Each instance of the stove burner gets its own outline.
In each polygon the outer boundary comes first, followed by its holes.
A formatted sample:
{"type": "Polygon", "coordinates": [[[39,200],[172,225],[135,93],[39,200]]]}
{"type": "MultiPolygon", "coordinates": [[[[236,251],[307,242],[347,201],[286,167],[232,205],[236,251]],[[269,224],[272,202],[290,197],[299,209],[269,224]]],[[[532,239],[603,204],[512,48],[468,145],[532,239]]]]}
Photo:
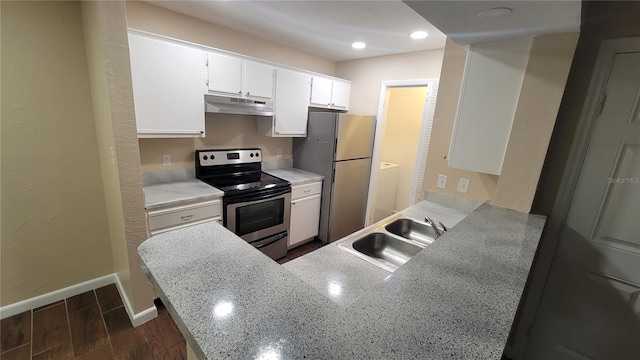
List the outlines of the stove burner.
{"type": "Polygon", "coordinates": [[[290,182],[265,173],[261,171],[261,159],[262,157],[260,149],[241,149],[239,150],[196,150],[196,178],[223,191],[226,196],[231,196],[261,192],[276,188],[290,187],[290,182]]]}

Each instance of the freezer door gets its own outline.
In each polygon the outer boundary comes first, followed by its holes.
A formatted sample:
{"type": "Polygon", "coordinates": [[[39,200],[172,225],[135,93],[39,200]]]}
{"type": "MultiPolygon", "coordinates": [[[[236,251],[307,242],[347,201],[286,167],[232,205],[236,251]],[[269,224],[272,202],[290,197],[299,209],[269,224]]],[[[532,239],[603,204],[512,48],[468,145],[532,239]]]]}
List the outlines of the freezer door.
{"type": "Polygon", "coordinates": [[[329,235],[329,242],[332,242],[363,228],[365,223],[365,218],[371,163],[370,158],[363,159],[335,162],[335,174],[333,186],[333,192],[331,196],[331,203],[329,235]]]}
{"type": "Polygon", "coordinates": [[[351,159],[368,158],[372,157],[375,128],[375,118],[372,116],[365,116],[345,114],[338,115],[337,143],[335,161],[351,159]]]}

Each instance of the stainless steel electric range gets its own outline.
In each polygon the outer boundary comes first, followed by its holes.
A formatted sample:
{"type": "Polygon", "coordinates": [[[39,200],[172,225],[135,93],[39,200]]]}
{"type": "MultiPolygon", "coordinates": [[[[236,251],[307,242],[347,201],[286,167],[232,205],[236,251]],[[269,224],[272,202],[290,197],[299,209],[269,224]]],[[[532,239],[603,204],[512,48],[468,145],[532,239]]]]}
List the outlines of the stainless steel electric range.
{"type": "Polygon", "coordinates": [[[289,182],[262,172],[262,151],[256,147],[251,149],[223,150],[196,150],[195,155],[195,166],[196,178],[223,191],[224,226],[274,260],[286,256],[287,250],[288,232],[290,217],[291,186],[289,182]]]}

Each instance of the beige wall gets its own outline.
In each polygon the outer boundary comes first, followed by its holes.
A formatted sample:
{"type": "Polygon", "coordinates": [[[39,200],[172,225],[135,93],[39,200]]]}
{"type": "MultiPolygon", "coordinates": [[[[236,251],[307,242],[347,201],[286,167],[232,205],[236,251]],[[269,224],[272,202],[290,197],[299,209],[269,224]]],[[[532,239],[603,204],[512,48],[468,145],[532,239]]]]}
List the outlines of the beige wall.
{"type": "Polygon", "coordinates": [[[452,41],[447,39],[442,68],[435,111],[424,179],[424,190],[428,190],[481,201],[492,200],[496,191],[498,180],[498,176],[451,168],[448,165],[447,157],[453,129],[466,57],[466,51],[452,41]],[[470,180],[470,185],[467,194],[457,192],[457,185],[460,178],[466,178],[470,180]],[[438,174],[448,175],[448,181],[445,189],[436,188],[438,174]]]}
{"type": "Polygon", "coordinates": [[[3,306],[108,274],[114,271],[96,135],[80,8],[80,2],[17,2],[1,1],[2,42],[1,97],[2,106],[1,156],[2,192],[1,275],[0,302],[3,306]]]}
{"type": "Polygon", "coordinates": [[[515,115],[494,201],[496,205],[524,212],[530,211],[547,150],[558,112],[578,39],[580,33],[565,33],[540,36],[534,39],[515,115]]]}
{"type": "Polygon", "coordinates": [[[134,313],[138,313],[153,306],[154,295],[150,284],[140,267],[137,251],[139,244],[146,239],[146,223],[136,128],[134,113],[125,17],[124,1],[110,1],[108,2],[82,2],[82,11],[94,109],[100,159],[113,257],[115,270],[123,287],[124,295],[132,305],[134,313]],[[115,164],[111,158],[111,149],[115,149],[115,164]]]}
{"type": "MultiPolygon", "coordinates": [[[[419,143],[425,103],[427,92],[427,87],[406,87],[402,88],[390,88],[387,92],[388,100],[386,110],[385,126],[381,157],[382,161],[399,164],[397,187],[394,210],[398,211],[407,208],[411,203],[411,191],[413,184],[416,158],[418,154],[419,143]]],[[[389,189],[377,189],[377,191],[389,191],[389,189]]]]}
{"type": "Polygon", "coordinates": [[[525,73],[507,149],[500,176],[449,168],[447,158],[456,112],[466,55],[466,51],[451,41],[447,41],[427,163],[424,181],[424,190],[434,191],[481,201],[489,200],[497,205],[528,213],[531,207],[551,135],[555,122],[578,37],[577,32],[539,36],[534,39],[525,73]],[[460,178],[470,179],[469,189],[467,194],[457,192],[457,186],[460,178]],[[448,182],[445,190],[436,187],[438,174],[448,175],[448,182]]]}
{"type": "Polygon", "coordinates": [[[194,150],[199,149],[220,149],[257,147],[263,150],[263,160],[267,161],[271,160],[292,159],[292,138],[273,138],[257,134],[256,116],[217,114],[207,113],[205,119],[206,138],[180,139],[139,139],[140,147],[140,158],[143,172],[182,168],[194,169],[194,150]],[[162,154],[170,154],[172,165],[166,167],[162,165],[162,154]],[[282,149],[282,158],[277,157],[278,148],[282,149]]]}
{"type": "Polygon", "coordinates": [[[335,62],[266,40],[247,35],[227,28],[184,15],[140,1],[126,1],[126,7],[127,25],[132,28],[208,46],[289,66],[334,76],[335,70],[335,62]]]}
{"type": "Polygon", "coordinates": [[[349,113],[364,115],[377,115],[382,81],[439,78],[443,60],[444,49],[432,50],[385,56],[338,62],[336,66],[336,76],[352,81],[349,113]]]}

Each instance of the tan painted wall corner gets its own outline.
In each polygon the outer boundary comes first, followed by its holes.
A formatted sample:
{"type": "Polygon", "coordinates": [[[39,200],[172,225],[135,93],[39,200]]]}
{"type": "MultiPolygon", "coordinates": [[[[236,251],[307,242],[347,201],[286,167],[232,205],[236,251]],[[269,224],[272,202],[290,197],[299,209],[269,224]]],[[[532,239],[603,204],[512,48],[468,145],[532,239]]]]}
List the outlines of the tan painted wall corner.
{"type": "Polygon", "coordinates": [[[14,2],[2,1],[2,68],[1,101],[4,105],[1,115],[2,231],[0,271],[1,275],[0,304],[4,306],[109,274],[114,271],[97,142],[81,12],[79,2],[14,2]]]}
{"type": "Polygon", "coordinates": [[[102,173],[108,207],[109,224],[112,230],[111,241],[115,267],[124,289],[125,295],[131,304],[135,313],[139,313],[153,306],[154,294],[151,285],[141,269],[137,248],[147,237],[144,197],[142,189],[141,169],[134,113],[124,0],[107,2],[82,2],[87,44],[87,56],[90,60],[93,100],[96,109],[95,114],[101,155],[102,173]],[[116,165],[112,164],[110,156],[110,148],[114,149],[116,154],[116,165]]]}
{"type": "Polygon", "coordinates": [[[526,71],[503,165],[494,201],[496,205],[524,212],[530,211],[555,123],[579,36],[579,33],[554,34],[535,37],[526,71]]]}

